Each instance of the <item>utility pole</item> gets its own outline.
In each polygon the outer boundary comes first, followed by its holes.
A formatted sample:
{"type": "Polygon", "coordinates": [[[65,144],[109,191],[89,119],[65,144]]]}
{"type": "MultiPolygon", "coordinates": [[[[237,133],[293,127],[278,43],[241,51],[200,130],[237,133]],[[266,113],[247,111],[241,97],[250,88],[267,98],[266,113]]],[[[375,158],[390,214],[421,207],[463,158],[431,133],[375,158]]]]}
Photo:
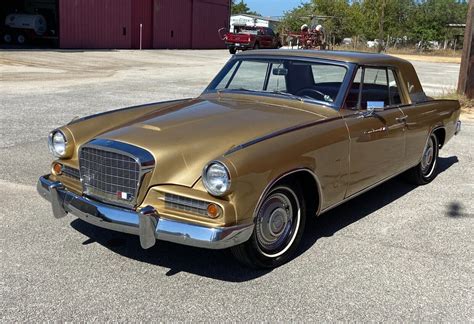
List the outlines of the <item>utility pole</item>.
{"type": "Polygon", "coordinates": [[[465,33],[464,37],[463,52],[458,83],[458,93],[465,96],[470,99],[474,99],[474,21],[474,0],[469,0],[469,5],[465,33]]]}
{"type": "MultiPolygon", "coordinates": [[[[379,16],[379,44],[377,44],[377,49],[378,53],[382,53],[385,44],[381,44],[384,42],[384,26],[385,14],[386,4],[386,0],[381,0],[380,4],[379,2],[380,7],[379,16]]],[[[470,0],[473,1],[474,1],[474,0],[470,0]]]]}

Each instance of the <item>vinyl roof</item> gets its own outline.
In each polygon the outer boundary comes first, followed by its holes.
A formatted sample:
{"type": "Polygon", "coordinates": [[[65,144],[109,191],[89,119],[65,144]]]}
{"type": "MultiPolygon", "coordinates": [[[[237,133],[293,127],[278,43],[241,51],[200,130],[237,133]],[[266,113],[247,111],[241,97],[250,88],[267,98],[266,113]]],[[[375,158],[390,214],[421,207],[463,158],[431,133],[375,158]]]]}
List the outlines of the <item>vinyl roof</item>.
{"type": "Polygon", "coordinates": [[[338,61],[361,64],[380,65],[407,65],[408,61],[388,55],[382,54],[358,52],[342,51],[311,50],[272,49],[274,50],[252,50],[238,53],[237,56],[247,57],[262,56],[287,56],[315,58],[338,61]]]}

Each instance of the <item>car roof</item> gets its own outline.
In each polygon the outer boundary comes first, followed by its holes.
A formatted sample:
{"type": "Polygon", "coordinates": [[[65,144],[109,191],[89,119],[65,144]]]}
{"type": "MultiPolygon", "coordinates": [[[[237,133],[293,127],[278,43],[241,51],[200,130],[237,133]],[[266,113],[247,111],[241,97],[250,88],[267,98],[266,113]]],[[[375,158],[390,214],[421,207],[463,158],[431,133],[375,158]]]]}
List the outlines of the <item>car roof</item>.
{"type": "Polygon", "coordinates": [[[322,59],[367,65],[387,65],[404,66],[408,64],[411,65],[408,61],[395,57],[389,55],[373,53],[356,52],[346,51],[311,50],[272,49],[270,50],[256,50],[241,52],[235,55],[241,57],[272,56],[297,57],[322,59]]]}

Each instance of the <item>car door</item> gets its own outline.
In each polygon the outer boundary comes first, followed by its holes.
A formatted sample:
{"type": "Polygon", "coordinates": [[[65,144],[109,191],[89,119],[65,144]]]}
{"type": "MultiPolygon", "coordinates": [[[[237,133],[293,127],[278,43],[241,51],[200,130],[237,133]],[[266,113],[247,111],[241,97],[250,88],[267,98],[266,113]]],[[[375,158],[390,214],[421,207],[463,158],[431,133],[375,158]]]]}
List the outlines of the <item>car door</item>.
{"type": "Polygon", "coordinates": [[[397,80],[390,81],[393,71],[385,67],[360,67],[354,79],[341,112],[348,128],[350,136],[350,163],[349,180],[346,197],[353,195],[401,171],[405,154],[405,115],[398,107],[400,103],[400,96],[395,91],[397,80]]]}

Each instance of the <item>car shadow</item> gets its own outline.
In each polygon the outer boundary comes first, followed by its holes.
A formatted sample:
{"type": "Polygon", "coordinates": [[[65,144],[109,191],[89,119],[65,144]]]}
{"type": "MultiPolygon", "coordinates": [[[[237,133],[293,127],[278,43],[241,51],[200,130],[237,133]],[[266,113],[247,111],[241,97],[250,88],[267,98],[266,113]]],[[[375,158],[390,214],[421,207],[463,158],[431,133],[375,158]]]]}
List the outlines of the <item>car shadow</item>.
{"type": "MultiPolygon", "coordinates": [[[[237,263],[228,250],[210,250],[191,247],[158,240],[156,246],[144,251],[140,246],[138,237],[133,235],[111,231],[97,227],[79,219],[75,219],[71,224],[74,229],[89,238],[82,245],[97,243],[122,256],[139,261],[168,268],[167,276],[171,276],[180,272],[185,272],[228,282],[242,282],[252,280],[271,272],[271,270],[255,270],[244,267],[237,263]]],[[[417,187],[403,181],[402,177],[396,177],[359,196],[308,222],[301,246],[296,258],[313,246],[319,238],[332,236],[336,232],[369,215],[375,211],[395,201],[417,187]]],[[[438,172],[442,173],[458,161],[457,157],[439,158],[438,172]]]]}

